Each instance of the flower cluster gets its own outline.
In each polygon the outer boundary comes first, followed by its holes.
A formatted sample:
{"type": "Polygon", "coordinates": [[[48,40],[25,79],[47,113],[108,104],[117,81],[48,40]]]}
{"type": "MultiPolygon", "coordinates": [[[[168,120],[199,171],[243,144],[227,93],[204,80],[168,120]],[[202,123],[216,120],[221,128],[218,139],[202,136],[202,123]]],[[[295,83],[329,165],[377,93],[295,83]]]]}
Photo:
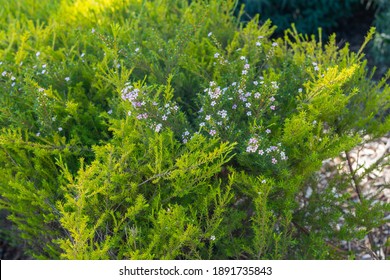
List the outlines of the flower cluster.
{"type": "MultiPolygon", "coordinates": [[[[277,164],[279,160],[281,161],[285,161],[289,158],[286,155],[285,151],[281,149],[281,142],[276,145],[268,145],[267,142],[269,141],[261,141],[265,138],[261,138],[259,135],[255,135],[249,139],[247,144],[246,151],[248,153],[256,154],[269,158],[272,164],[277,164]]],[[[271,131],[266,132],[268,135],[271,131]]]]}
{"type": "Polygon", "coordinates": [[[130,116],[133,115],[136,119],[141,120],[147,121],[150,128],[159,133],[167,123],[176,117],[172,117],[177,114],[179,110],[179,108],[176,103],[166,99],[165,103],[160,100],[157,96],[153,98],[150,91],[147,87],[138,86],[134,86],[129,83],[128,82],[121,91],[121,99],[131,104],[130,110],[126,113],[130,116]]]}

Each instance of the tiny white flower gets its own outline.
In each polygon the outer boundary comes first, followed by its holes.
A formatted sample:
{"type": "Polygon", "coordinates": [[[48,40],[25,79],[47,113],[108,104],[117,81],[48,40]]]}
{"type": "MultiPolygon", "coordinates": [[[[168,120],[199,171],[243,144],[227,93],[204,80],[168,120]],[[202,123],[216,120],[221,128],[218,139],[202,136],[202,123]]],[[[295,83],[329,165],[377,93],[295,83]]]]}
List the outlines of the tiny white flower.
{"type": "Polygon", "coordinates": [[[258,81],[253,81],[253,84],[257,86],[258,85],[258,81]]]}
{"type": "Polygon", "coordinates": [[[251,111],[249,111],[245,114],[247,114],[247,116],[251,116],[252,115],[251,111]]]}
{"type": "Polygon", "coordinates": [[[82,53],[81,56],[82,59],[85,55],[85,53],[82,53]]]}
{"type": "Polygon", "coordinates": [[[246,59],[245,56],[241,56],[240,58],[241,60],[245,60],[246,59]]]}
{"type": "Polygon", "coordinates": [[[140,49],[137,47],[135,50],[135,52],[138,52],[140,49]]]}
{"type": "Polygon", "coordinates": [[[65,81],[68,82],[70,81],[70,77],[65,77],[65,81]]]}
{"type": "Polygon", "coordinates": [[[214,56],[214,58],[218,58],[220,54],[219,53],[215,53],[214,56]]]}
{"type": "Polygon", "coordinates": [[[61,132],[63,129],[62,127],[59,127],[58,130],[59,131],[61,132]]]}
{"type": "Polygon", "coordinates": [[[43,69],[41,73],[43,74],[47,73],[46,72],[45,68],[44,71],[43,69]]]}
{"type": "Polygon", "coordinates": [[[7,75],[7,72],[5,71],[3,71],[2,74],[3,77],[7,75]]]}
{"type": "Polygon", "coordinates": [[[210,238],[210,240],[214,241],[216,238],[213,234],[210,238]]]}
{"type": "Polygon", "coordinates": [[[113,111],[112,110],[111,108],[107,113],[111,115],[113,111]]]}
{"type": "Polygon", "coordinates": [[[300,93],[302,93],[303,89],[302,91],[302,88],[299,88],[298,91],[300,93]]]}
{"type": "Polygon", "coordinates": [[[256,42],[256,46],[261,46],[261,43],[260,42],[256,42]]]}
{"type": "Polygon", "coordinates": [[[275,43],[272,43],[273,48],[274,47],[278,46],[278,43],[274,42],[275,43]]]}
{"type": "Polygon", "coordinates": [[[267,134],[270,134],[271,132],[270,128],[269,130],[268,128],[266,131],[267,134]]]}
{"type": "Polygon", "coordinates": [[[207,36],[209,37],[212,36],[213,33],[211,32],[209,32],[207,36]]]}
{"type": "Polygon", "coordinates": [[[248,71],[247,70],[243,70],[242,73],[242,75],[246,75],[248,71]]]}
{"type": "Polygon", "coordinates": [[[162,120],[165,120],[163,121],[167,120],[167,116],[165,115],[163,115],[162,118],[162,120]]]}
{"type": "Polygon", "coordinates": [[[42,134],[39,132],[37,132],[36,135],[38,137],[42,134]]]}
{"type": "Polygon", "coordinates": [[[41,53],[40,52],[39,50],[37,53],[36,51],[36,57],[39,57],[41,53]]]}
{"type": "Polygon", "coordinates": [[[95,29],[93,27],[91,30],[92,35],[94,32],[95,34],[95,29]]]}

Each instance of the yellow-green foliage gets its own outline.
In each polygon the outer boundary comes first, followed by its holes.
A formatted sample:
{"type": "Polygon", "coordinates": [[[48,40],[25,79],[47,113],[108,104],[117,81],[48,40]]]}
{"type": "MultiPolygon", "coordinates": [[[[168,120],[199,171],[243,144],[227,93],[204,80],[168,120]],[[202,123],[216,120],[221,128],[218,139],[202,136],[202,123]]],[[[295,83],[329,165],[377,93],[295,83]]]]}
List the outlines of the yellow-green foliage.
{"type": "MultiPolygon", "coordinates": [[[[369,197],[357,205],[344,192],[352,178],[342,175],[334,184],[338,197],[329,190],[314,190],[313,199],[304,208],[296,201],[314,180],[323,160],[336,156],[362,142],[365,133],[377,138],[389,131],[390,90],[386,82],[389,75],[379,82],[372,81],[366,70],[362,50],[357,53],[338,48],[333,36],[327,44],[298,34],[293,26],[282,38],[271,39],[275,27],[268,21],[261,25],[258,15],[245,25],[234,14],[236,1],[113,0],[15,1],[0,0],[0,206],[15,228],[1,228],[1,238],[27,244],[28,253],[36,258],[53,259],[230,259],[339,258],[326,241],[356,240],[383,224],[388,205],[374,205],[369,197]],[[358,215],[343,212],[338,205],[346,200],[358,215]],[[342,216],[347,222],[339,231],[331,226],[342,216]],[[322,221],[314,216],[327,208],[322,221]],[[302,234],[302,228],[312,229],[309,234],[302,234]],[[366,231],[353,232],[358,226],[366,231]]],[[[364,45],[374,35],[371,30],[364,45]]]]}

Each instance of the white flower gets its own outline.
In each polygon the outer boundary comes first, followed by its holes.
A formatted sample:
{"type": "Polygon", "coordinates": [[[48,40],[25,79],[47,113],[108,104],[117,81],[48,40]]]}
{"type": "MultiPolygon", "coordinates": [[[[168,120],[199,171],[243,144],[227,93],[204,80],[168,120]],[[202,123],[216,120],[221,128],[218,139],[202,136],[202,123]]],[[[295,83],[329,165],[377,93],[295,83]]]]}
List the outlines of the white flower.
{"type": "Polygon", "coordinates": [[[245,60],[246,59],[245,56],[241,56],[240,58],[241,60],[245,60]]]}
{"type": "Polygon", "coordinates": [[[253,84],[257,86],[258,85],[258,81],[253,81],[253,84]]]}
{"type": "Polygon", "coordinates": [[[210,238],[210,240],[214,241],[216,238],[213,234],[210,238]]]}
{"type": "Polygon", "coordinates": [[[111,113],[113,112],[111,108],[107,113],[109,114],[113,114],[111,113]]]}
{"type": "Polygon", "coordinates": [[[249,64],[245,64],[244,67],[244,69],[249,69],[250,67],[250,65],[249,64]]]}
{"type": "Polygon", "coordinates": [[[274,47],[278,46],[278,43],[274,42],[275,43],[272,43],[273,48],[274,47]]]}
{"type": "Polygon", "coordinates": [[[269,130],[268,128],[266,131],[267,134],[270,134],[271,132],[270,128],[269,130]]]}
{"type": "Polygon", "coordinates": [[[6,76],[7,72],[5,71],[3,71],[2,74],[3,77],[6,76]]]}
{"type": "Polygon", "coordinates": [[[61,132],[63,129],[62,127],[59,127],[58,130],[59,131],[61,132]]]}
{"type": "Polygon", "coordinates": [[[261,43],[260,42],[256,42],[256,46],[261,46],[261,43]]]}
{"type": "Polygon", "coordinates": [[[247,70],[243,70],[242,73],[242,75],[246,75],[247,74],[247,70]]]}
{"type": "Polygon", "coordinates": [[[92,35],[94,32],[95,34],[95,29],[93,27],[91,30],[92,35]]]}
{"type": "Polygon", "coordinates": [[[37,132],[36,135],[38,137],[41,135],[40,132],[37,132]]]}
{"type": "Polygon", "coordinates": [[[205,120],[207,120],[207,121],[211,119],[211,116],[210,115],[206,115],[205,120]]]}
{"type": "Polygon", "coordinates": [[[210,130],[209,134],[212,136],[214,136],[216,133],[216,131],[214,130],[210,130]]]}
{"type": "Polygon", "coordinates": [[[219,110],[217,114],[221,116],[222,118],[226,118],[227,114],[227,111],[225,110],[221,110],[220,112],[219,110]]]}
{"type": "Polygon", "coordinates": [[[209,37],[212,36],[213,33],[211,32],[209,32],[207,36],[209,37]]]}
{"type": "Polygon", "coordinates": [[[261,94],[258,92],[257,91],[254,95],[254,96],[256,99],[260,98],[261,94]]]}
{"type": "Polygon", "coordinates": [[[165,120],[163,121],[167,120],[167,116],[165,115],[163,115],[162,118],[162,120],[165,120]]]}
{"type": "Polygon", "coordinates": [[[245,104],[245,107],[250,108],[251,106],[251,102],[250,104],[249,102],[245,104]]]}
{"type": "Polygon", "coordinates": [[[41,53],[40,52],[39,50],[36,54],[36,57],[39,57],[41,53]]]}
{"type": "Polygon", "coordinates": [[[65,77],[65,81],[68,82],[70,81],[70,77],[65,77]]]}
{"type": "Polygon", "coordinates": [[[135,50],[135,52],[138,52],[140,49],[137,47],[135,50]]]}
{"type": "Polygon", "coordinates": [[[299,88],[298,91],[300,93],[302,93],[302,88],[299,88]]]}
{"type": "Polygon", "coordinates": [[[214,58],[218,58],[220,54],[219,53],[215,53],[214,56],[214,58]]]}
{"type": "Polygon", "coordinates": [[[160,132],[161,128],[162,128],[162,124],[160,123],[156,125],[155,132],[158,132],[156,133],[160,132]]]}
{"type": "Polygon", "coordinates": [[[249,111],[245,114],[247,114],[247,116],[251,116],[252,115],[251,111],[249,111]]]}

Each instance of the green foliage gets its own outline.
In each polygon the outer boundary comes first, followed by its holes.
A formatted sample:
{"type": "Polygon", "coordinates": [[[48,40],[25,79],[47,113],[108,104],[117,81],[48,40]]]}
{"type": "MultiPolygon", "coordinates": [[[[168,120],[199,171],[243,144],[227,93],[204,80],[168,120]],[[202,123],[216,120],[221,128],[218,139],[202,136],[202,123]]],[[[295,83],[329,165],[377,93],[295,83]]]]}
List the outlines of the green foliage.
{"type": "MultiPolygon", "coordinates": [[[[333,35],[327,44],[298,33],[294,26],[279,39],[270,39],[275,29],[269,20],[262,24],[257,16],[244,25],[233,15],[237,1],[162,1],[106,0],[42,1],[34,7],[31,0],[24,0],[22,5],[0,0],[3,16],[0,21],[0,81],[0,207],[17,230],[1,231],[9,238],[25,242],[34,258],[67,259],[278,259],[341,258],[333,247],[343,240],[359,239],[386,222],[383,218],[388,208],[364,198],[358,203],[350,203],[346,186],[357,179],[355,174],[339,176],[328,190],[316,189],[316,174],[324,160],[349,150],[363,141],[363,136],[380,137],[390,130],[390,119],[385,113],[390,107],[390,91],[385,78],[377,83],[371,80],[361,51],[353,53],[346,47],[338,49],[333,35]],[[303,208],[299,202],[301,195],[311,185],[314,193],[303,208]],[[350,204],[350,212],[342,212],[337,206],[346,199],[350,204]],[[341,229],[333,227],[341,217],[346,221],[341,229]]],[[[375,35],[371,30],[364,45],[375,35]]],[[[376,164],[389,164],[384,159],[376,164]]]]}

